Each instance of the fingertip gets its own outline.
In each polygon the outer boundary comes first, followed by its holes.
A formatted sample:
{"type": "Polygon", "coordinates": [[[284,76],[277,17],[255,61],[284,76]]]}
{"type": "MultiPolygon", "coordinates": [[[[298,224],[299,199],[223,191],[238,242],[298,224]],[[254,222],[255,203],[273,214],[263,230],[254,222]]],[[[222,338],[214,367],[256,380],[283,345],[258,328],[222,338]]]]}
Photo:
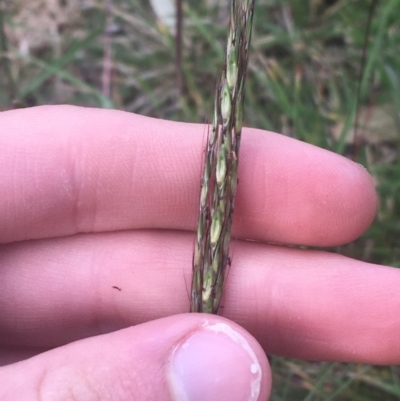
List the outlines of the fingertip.
{"type": "Polygon", "coordinates": [[[170,366],[169,382],[174,401],[198,401],[211,399],[239,401],[243,400],[254,401],[267,399],[270,391],[271,381],[271,375],[265,356],[260,347],[254,340],[249,340],[249,334],[244,332],[242,328],[230,322],[220,319],[220,321],[205,321],[201,327],[193,333],[173,351],[170,366]]]}
{"type": "Polygon", "coordinates": [[[344,163],[341,163],[342,169],[341,173],[346,184],[343,188],[342,192],[340,208],[341,213],[338,217],[341,227],[340,237],[335,242],[340,245],[354,240],[364,233],[366,229],[370,226],[374,219],[376,212],[378,203],[378,199],[374,183],[372,177],[366,168],[362,165],[351,161],[342,157],[344,163]]]}
{"type": "Polygon", "coordinates": [[[316,238],[312,245],[323,246],[333,246],[342,245],[355,240],[365,232],[374,219],[377,207],[377,197],[374,184],[371,176],[365,167],[340,155],[323,150],[322,156],[332,160],[325,165],[323,175],[319,184],[311,193],[320,200],[314,204],[326,218],[322,220],[310,219],[311,228],[315,228],[315,232],[310,231],[316,238]]]}

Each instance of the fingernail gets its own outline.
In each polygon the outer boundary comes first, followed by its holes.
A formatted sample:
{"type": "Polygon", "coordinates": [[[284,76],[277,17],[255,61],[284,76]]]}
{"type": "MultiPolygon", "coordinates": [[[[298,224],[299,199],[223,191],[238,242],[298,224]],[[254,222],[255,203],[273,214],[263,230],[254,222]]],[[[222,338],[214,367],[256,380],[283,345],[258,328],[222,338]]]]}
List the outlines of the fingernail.
{"type": "Polygon", "coordinates": [[[257,401],[260,392],[261,380],[261,367],[253,350],[245,338],[226,323],[218,323],[204,326],[198,330],[173,350],[169,370],[169,382],[174,401],[222,401],[226,400],[233,401],[257,401]]]}

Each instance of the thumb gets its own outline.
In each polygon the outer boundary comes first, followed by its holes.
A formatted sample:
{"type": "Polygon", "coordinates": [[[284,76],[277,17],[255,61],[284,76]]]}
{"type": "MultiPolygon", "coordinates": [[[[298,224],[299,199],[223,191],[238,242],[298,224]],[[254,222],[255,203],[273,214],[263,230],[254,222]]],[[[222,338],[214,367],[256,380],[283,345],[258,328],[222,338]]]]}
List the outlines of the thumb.
{"type": "Polygon", "coordinates": [[[0,400],[6,400],[65,399],[84,400],[133,400],[200,401],[214,400],[245,401],[266,400],[269,395],[271,382],[270,371],[265,354],[254,338],[242,328],[232,322],[217,316],[194,314],[184,314],[153,321],[105,335],[84,339],[44,353],[22,362],[0,368],[0,400]]]}

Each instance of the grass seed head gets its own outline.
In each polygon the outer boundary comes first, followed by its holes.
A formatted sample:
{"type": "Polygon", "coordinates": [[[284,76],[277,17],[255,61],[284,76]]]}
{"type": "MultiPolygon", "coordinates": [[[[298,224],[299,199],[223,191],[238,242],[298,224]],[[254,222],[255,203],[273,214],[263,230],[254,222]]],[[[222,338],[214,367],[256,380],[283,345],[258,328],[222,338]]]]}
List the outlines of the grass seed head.
{"type": "Polygon", "coordinates": [[[212,129],[207,144],[204,163],[197,233],[193,261],[193,272],[191,312],[218,313],[221,300],[226,266],[229,262],[229,246],[231,234],[232,219],[237,183],[238,160],[243,116],[244,85],[248,61],[248,50],[250,42],[253,11],[255,0],[231,0],[231,19],[227,43],[226,56],[222,72],[216,92],[212,129]]]}

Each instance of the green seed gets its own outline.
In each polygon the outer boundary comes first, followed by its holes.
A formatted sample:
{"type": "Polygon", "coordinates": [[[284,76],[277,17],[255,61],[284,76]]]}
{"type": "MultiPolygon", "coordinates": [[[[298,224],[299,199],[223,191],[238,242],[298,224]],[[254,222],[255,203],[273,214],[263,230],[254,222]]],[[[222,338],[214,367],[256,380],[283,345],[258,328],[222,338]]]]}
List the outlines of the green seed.
{"type": "Polygon", "coordinates": [[[214,216],[211,224],[210,237],[210,241],[211,245],[216,245],[219,239],[221,233],[222,227],[222,216],[220,212],[218,211],[214,216]]]}
{"type": "Polygon", "coordinates": [[[231,97],[228,85],[227,83],[224,83],[222,90],[221,99],[221,114],[224,125],[228,121],[231,115],[231,109],[232,111],[231,104],[231,97]]]}

